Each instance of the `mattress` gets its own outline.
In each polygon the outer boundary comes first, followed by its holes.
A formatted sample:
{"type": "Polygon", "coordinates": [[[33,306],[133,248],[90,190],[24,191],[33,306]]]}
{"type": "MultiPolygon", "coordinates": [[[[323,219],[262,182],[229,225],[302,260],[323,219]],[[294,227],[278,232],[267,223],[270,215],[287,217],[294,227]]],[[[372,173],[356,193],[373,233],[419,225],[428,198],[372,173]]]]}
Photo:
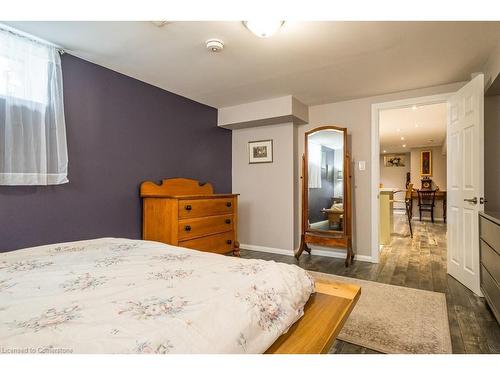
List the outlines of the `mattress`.
{"type": "Polygon", "coordinates": [[[0,347],[3,353],[262,353],[281,335],[303,315],[303,308],[314,289],[314,283],[310,276],[299,267],[270,261],[243,259],[185,249],[156,242],[113,238],[100,239],[41,246],[0,254],[0,347]]]}

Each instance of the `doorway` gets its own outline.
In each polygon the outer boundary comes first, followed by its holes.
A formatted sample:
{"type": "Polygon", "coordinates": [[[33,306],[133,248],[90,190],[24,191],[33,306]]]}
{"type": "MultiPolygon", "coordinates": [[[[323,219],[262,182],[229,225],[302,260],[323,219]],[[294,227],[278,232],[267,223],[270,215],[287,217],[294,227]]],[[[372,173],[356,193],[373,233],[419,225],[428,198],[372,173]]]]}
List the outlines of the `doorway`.
{"type": "Polygon", "coordinates": [[[429,259],[434,259],[435,272],[439,272],[441,277],[445,279],[447,268],[446,262],[447,250],[446,246],[447,148],[446,138],[447,124],[447,102],[440,102],[428,104],[407,106],[395,108],[384,108],[379,111],[379,203],[379,255],[383,262],[391,262],[403,257],[423,266],[430,264],[429,259]]]}
{"type": "MultiPolygon", "coordinates": [[[[372,175],[371,202],[372,228],[371,232],[372,258],[378,262],[379,258],[379,243],[381,203],[380,174],[380,126],[381,112],[385,110],[408,108],[416,108],[446,102],[447,109],[446,166],[447,172],[445,216],[447,223],[446,245],[447,273],[478,295],[482,296],[480,288],[479,237],[478,215],[484,208],[484,74],[475,74],[472,79],[456,92],[384,103],[372,104],[372,140],[371,171],[372,175]]],[[[428,168],[431,164],[430,155],[428,154],[420,158],[421,175],[425,177],[429,174],[428,168]]],[[[422,188],[425,181],[421,181],[422,188]]]]}
{"type": "MultiPolygon", "coordinates": [[[[382,189],[393,190],[399,190],[398,200],[405,200],[402,196],[402,190],[406,190],[407,179],[407,173],[410,172],[410,181],[416,189],[422,186],[422,179],[420,175],[420,155],[418,151],[429,150],[429,144],[438,147],[446,142],[445,131],[440,133],[433,133],[432,137],[425,139],[426,130],[433,128],[430,124],[430,113],[435,117],[439,117],[453,93],[446,93],[437,95],[380,103],[372,105],[372,156],[371,160],[372,184],[372,258],[378,262],[382,248],[380,238],[381,223],[380,218],[380,212],[381,182],[382,189]],[[381,181],[381,168],[395,168],[386,170],[390,175],[387,180],[381,181]],[[385,167],[384,164],[404,164],[404,166],[385,167]],[[386,124],[381,132],[381,120],[386,124]],[[383,141],[381,148],[381,134],[383,141]],[[420,121],[426,120],[425,124],[420,121]],[[405,178],[402,182],[400,177],[405,178]],[[406,120],[401,123],[401,119],[406,120]]],[[[406,215],[404,204],[399,202],[392,205],[396,210],[395,214],[401,216],[406,215]]],[[[414,192],[412,200],[412,219],[415,219],[415,212],[419,218],[417,198],[414,192]]],[[[431,187],[442,189],[447,185],[442,183],[441,177],[438,182],[432,181],[432,176],[427,176],[431,181],[431,187]]],[[[427,215],[423,214],[423,219],[427,221],[427,215]]],[[[409,224],[405,227],[409,234],[409,224]]],[[[404,225],[399,225],[403,231],[404,225]]],[[[446,173],[443,180],[446,181],[446,173]]]]}

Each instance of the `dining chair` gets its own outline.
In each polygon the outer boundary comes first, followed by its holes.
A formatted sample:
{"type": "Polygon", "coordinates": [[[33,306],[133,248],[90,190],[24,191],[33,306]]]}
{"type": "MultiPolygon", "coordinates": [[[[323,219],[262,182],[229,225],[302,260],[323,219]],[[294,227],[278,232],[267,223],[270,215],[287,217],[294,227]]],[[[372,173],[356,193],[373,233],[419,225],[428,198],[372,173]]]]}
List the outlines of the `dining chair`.
{"type": "Polygon", "coordinates": [[[436,190],[417,190],[420,221],[422,221],[422,212],[430,212],[431,218],[432,223],[434,223],[434,212],[435,202],[436,190]]]}
{"type": "Polygon", "coordinates": [[[412,217],[413,206],[412,199],[413,184],[411,183],[410,182],[407,186],[407,189],[405,193],[405,199],[403,200],[393,200],[393,203],[404,203],[410,232],[410,237],[413,238],[412,225],[411,223],[412,217]]]}

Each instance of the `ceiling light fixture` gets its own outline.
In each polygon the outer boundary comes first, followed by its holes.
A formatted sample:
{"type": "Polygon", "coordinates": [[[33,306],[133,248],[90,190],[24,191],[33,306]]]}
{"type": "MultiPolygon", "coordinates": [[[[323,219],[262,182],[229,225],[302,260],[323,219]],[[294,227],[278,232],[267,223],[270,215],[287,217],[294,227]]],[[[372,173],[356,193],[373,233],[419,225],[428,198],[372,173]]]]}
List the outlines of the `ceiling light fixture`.
{"type": "Polygon", "coordinates": [[[383,149],[383,153],[386,153],[388,151],[384,150],[383,149]]]}
{"type": "Polygon", "coordinates": [[[273,35],[281,28],[285,21],[272,21],[260,20],[258,21],[242,21],[246,28],[259,37],[263,38],[267,38],[273,35]]]}
{"type": "Polygon", "coordinates": [[[401,140],[405,140],[405,138],[403,137],[400,138],[401,140]]]}
{"type": "Polygon", "coordinates": [[[406,144],[403,144],[402,147],[405,148],[406,146],[406,144]]]}
{"type": "Polygon", "coordinates": [[[413,104],[412,109],[414,112],[417,108],[417,106],[415,105],[414,106],[413,104]]]}

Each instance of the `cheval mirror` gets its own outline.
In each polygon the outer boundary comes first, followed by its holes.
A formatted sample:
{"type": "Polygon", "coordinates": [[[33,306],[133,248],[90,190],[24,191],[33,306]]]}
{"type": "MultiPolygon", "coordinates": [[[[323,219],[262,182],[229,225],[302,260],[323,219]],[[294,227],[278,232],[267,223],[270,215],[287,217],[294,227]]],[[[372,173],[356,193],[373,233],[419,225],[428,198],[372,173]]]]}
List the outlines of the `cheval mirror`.
{"type": "Polygon", "coordinates": [[[297,260],[305,250],[310,254],[311,250],[308,244],[313,244],[321,246],[347,249],[345,262],[346,268],[353,260],[351,221],[352,221],[350,164],[347,143],[347,129],[334,126],[322,126],[305,133],[305,145],[302,163],[302,222],[301,243],[296,255],[297,260]]]}

